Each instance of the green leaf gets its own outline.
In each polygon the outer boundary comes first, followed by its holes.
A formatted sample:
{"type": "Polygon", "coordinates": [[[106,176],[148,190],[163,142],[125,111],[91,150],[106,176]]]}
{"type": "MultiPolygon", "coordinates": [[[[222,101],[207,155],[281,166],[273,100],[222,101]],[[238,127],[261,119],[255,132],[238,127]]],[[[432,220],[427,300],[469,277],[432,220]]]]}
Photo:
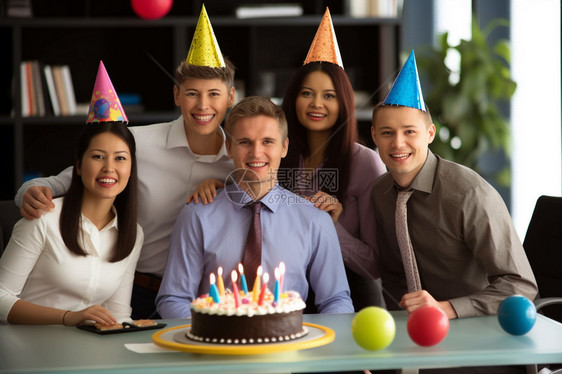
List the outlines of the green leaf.
{"type": "Polygon", "coordinates": [[[496,43],[496,44],[493,49],[494,53],[501,57],[508,63],[509,63],[511,59],[510,48],[509,42],[506,40],[501,40],[496,43]]]}
{"type": "MultiPolygon", "coordinates": [[[[428,84],[424,86],[424,98],[431,112],[437,129],[446,126],[450,133],[449,139],[443,141],[437,136],[430,146],[432,151],[446,158],[470,167],[479,172],[478,160],[487,152],[501,151],[508,155],[510,151],[510,130],[508,122],[502,115],[498,105],[501,101],[509,101],[517,88],[517,84],[512,80],[509,66],[511,55],[509,42],[503,39],[492,45],[486,41],[494,28],[508,26],[509,22],[504,19],[497,19],[488,23],[484,29],[480,28],[476,19],[472,24],[472,39],[462,40],[456,45],[449,45],[447,32],[438,36],[436,47],[429,46],[427,52],[417,58],[421,77],[428,80],[428,84]],[[451,74],[444,61],[449,50],[458,50],[461,59],[458,84],[452,84],[449,79],[451,74]],[[451,145],[451,139],[457,135],[463,144],[460,149],[454,149],[451,145]]],[[[510,181],[508,167],[506,173],[503,169],[496,177],[501,179],[502,183],[510,181]]]]}

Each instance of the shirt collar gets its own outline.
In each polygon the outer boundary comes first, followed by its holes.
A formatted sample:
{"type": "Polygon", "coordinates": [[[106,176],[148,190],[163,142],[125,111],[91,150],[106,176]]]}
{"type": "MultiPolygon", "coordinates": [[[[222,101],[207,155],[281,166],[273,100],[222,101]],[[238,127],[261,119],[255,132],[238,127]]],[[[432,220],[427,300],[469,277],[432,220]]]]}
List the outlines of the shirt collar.
{"type": "MultiPolygon", "coordinates": [[[[240,209],[254,201],[245,191],[244,189],[239,186],[237,182],[234,182],[226,187],[226,193],[234,205],[236,209],[240,209]]],[[[288,199],[282,197],[287,195],[288,191],[281,187],[277,182],[275,186],[260,200],[264,206],[268,207],[273,212],[275,212],[281,204],[288,199]]]]}
{"type": "Polygon", "coordinates": [[[426,160],[424,164],[412,182],[410,186],[411,189],[417,190],[428,193],[431,193],[436,171],[438,161],[436,156],[428,148],[428,155],[426,160]]]}
{"type": "Polygon", "coordinates": [[[97,228],[87,217],[82,214],[81,215],[81,226],[84,231],[89,232],[89,227],[90,229],[94,229],[97,231],[106,231],[112,229],[118,230],[118,225],[117,212],[115,206],[112,206],[111,209],[114,215],[113,219],[103,228],[101,230],[97,230],[97,228]]]}
{"type": "Polygon", "coordinates": [[[221,159],[229,159],[225,143],[226,136],[221,126],[217,127],[223,140],[222,145],[219,151],[216,155],[199,155],[192,152],[188,143],[184,125],[183,115],[182,115],[173,122],[169,130],[166,145],[167,149],[182,147],[187,149],[193,154],[195,158],[201,161],[215,162],[221,159]]]}
{"type": "Polygon", "coordinates": [[[395,190],[399,192],[405,190],[418,190],[427,193],[431,193],[432,188],[436,170],[438,161],[436,156],[428,149],[428,155],[424,164],[407,189],[400,186],[393,180],[393,185],[395,190]]]}
{"type": "Polygon", "coordinates": [[[167,149],[179,147],[185,147],[189,148],[185,131],[184,124],[183,116],[180,116],[179,118],[173,121],[168,133],[166,144],[167,149]]]}
{"type": "Polygon", "coordinates": [[[226,135],[222,127],[220,125],[219,127],[220,135],[221,135],[223,142],[222,140],[222,145],[217,155],[218,158],[223,158],[230,159],[226,147],[226,135]]]}

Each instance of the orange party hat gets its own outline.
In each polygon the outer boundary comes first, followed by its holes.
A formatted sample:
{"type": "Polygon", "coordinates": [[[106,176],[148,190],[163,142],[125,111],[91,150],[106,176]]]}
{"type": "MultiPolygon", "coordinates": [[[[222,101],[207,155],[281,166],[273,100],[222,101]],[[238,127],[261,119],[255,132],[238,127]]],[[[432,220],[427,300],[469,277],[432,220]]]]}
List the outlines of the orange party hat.
{"type": "Polygon", "coordinates": [[[92,95],[87,119],[86,123],[101,122],[124,122],[128,123],[128,119],[123,108],[102,61],[100,59],[100,62],[92,95]]]}
{"type": "Polygon", "coordinates": [[[343,68],[343,64],[337,40],[330,13],[327,7],[305,60],[303,64],[307,64],[311,62],[327,62],[336,64],[343,68]]]}
{"type": "Polygon", "coordinates": [[[216,67],[226,67],[224,60],[217,41],[204,5],[202,7],[190,48],[186,60],[186,63],[199,66],[216,67]]]}

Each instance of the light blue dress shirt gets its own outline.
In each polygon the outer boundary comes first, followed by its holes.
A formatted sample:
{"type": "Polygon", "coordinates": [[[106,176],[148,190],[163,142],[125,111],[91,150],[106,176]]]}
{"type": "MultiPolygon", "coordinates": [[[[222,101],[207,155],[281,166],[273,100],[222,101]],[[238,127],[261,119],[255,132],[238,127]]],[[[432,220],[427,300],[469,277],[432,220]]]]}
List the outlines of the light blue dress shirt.
{"type": "MultiPolygon", "coordinates": [[[[277,185],[262,198],[261,221],[263,237],[261,266],[270,276],[269,289],[273,290],[275,280],[274,270],[282,260],[286,267],[284,290],[296,290],[306,300],[310,284],[315,293],[315,303],[320,313],[346,313],[354,311],[350,296],[337,233],[329,214],[318,209],[305,199],[277,185]]],[[[205,205],[192,203],[184,206],[176,222],[171,238],[168,260],[162,283],[156,300],[158,312],[162,318],[188,318],[191,314],[189,304],[194,299],[209,292],[210,283],[209,276],[222,266],[225,287],[232,288],[230,274],[241,263],[245,244],[251,220],[251,210],[244,206],[253,200],[235,183],[219,191],[213,203],[205,205]]]]}

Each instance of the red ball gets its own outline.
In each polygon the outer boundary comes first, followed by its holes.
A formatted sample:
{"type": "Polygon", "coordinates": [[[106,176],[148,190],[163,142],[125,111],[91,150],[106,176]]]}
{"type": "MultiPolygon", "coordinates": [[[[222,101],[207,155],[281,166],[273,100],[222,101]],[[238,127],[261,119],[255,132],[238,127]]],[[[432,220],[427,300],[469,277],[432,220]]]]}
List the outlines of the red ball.
{"type": "Polygon", "coordinates": [[[170,10],[173,4],[173,0],[131,0],[131,4],[132,8],[136,14],[140,17],[144,19],[151,20],[158,19],[166,15],[170,10]]]}
{"type": "Polygon", "coordinates": [[[445,313],[440,309],[436,307],[426,305],[415,310],[408,318],[407,327],[408,333],[413,342],[421,346],[432,346],[441,342],[447,335],[449,328],[449,320],[445,313]]]}

